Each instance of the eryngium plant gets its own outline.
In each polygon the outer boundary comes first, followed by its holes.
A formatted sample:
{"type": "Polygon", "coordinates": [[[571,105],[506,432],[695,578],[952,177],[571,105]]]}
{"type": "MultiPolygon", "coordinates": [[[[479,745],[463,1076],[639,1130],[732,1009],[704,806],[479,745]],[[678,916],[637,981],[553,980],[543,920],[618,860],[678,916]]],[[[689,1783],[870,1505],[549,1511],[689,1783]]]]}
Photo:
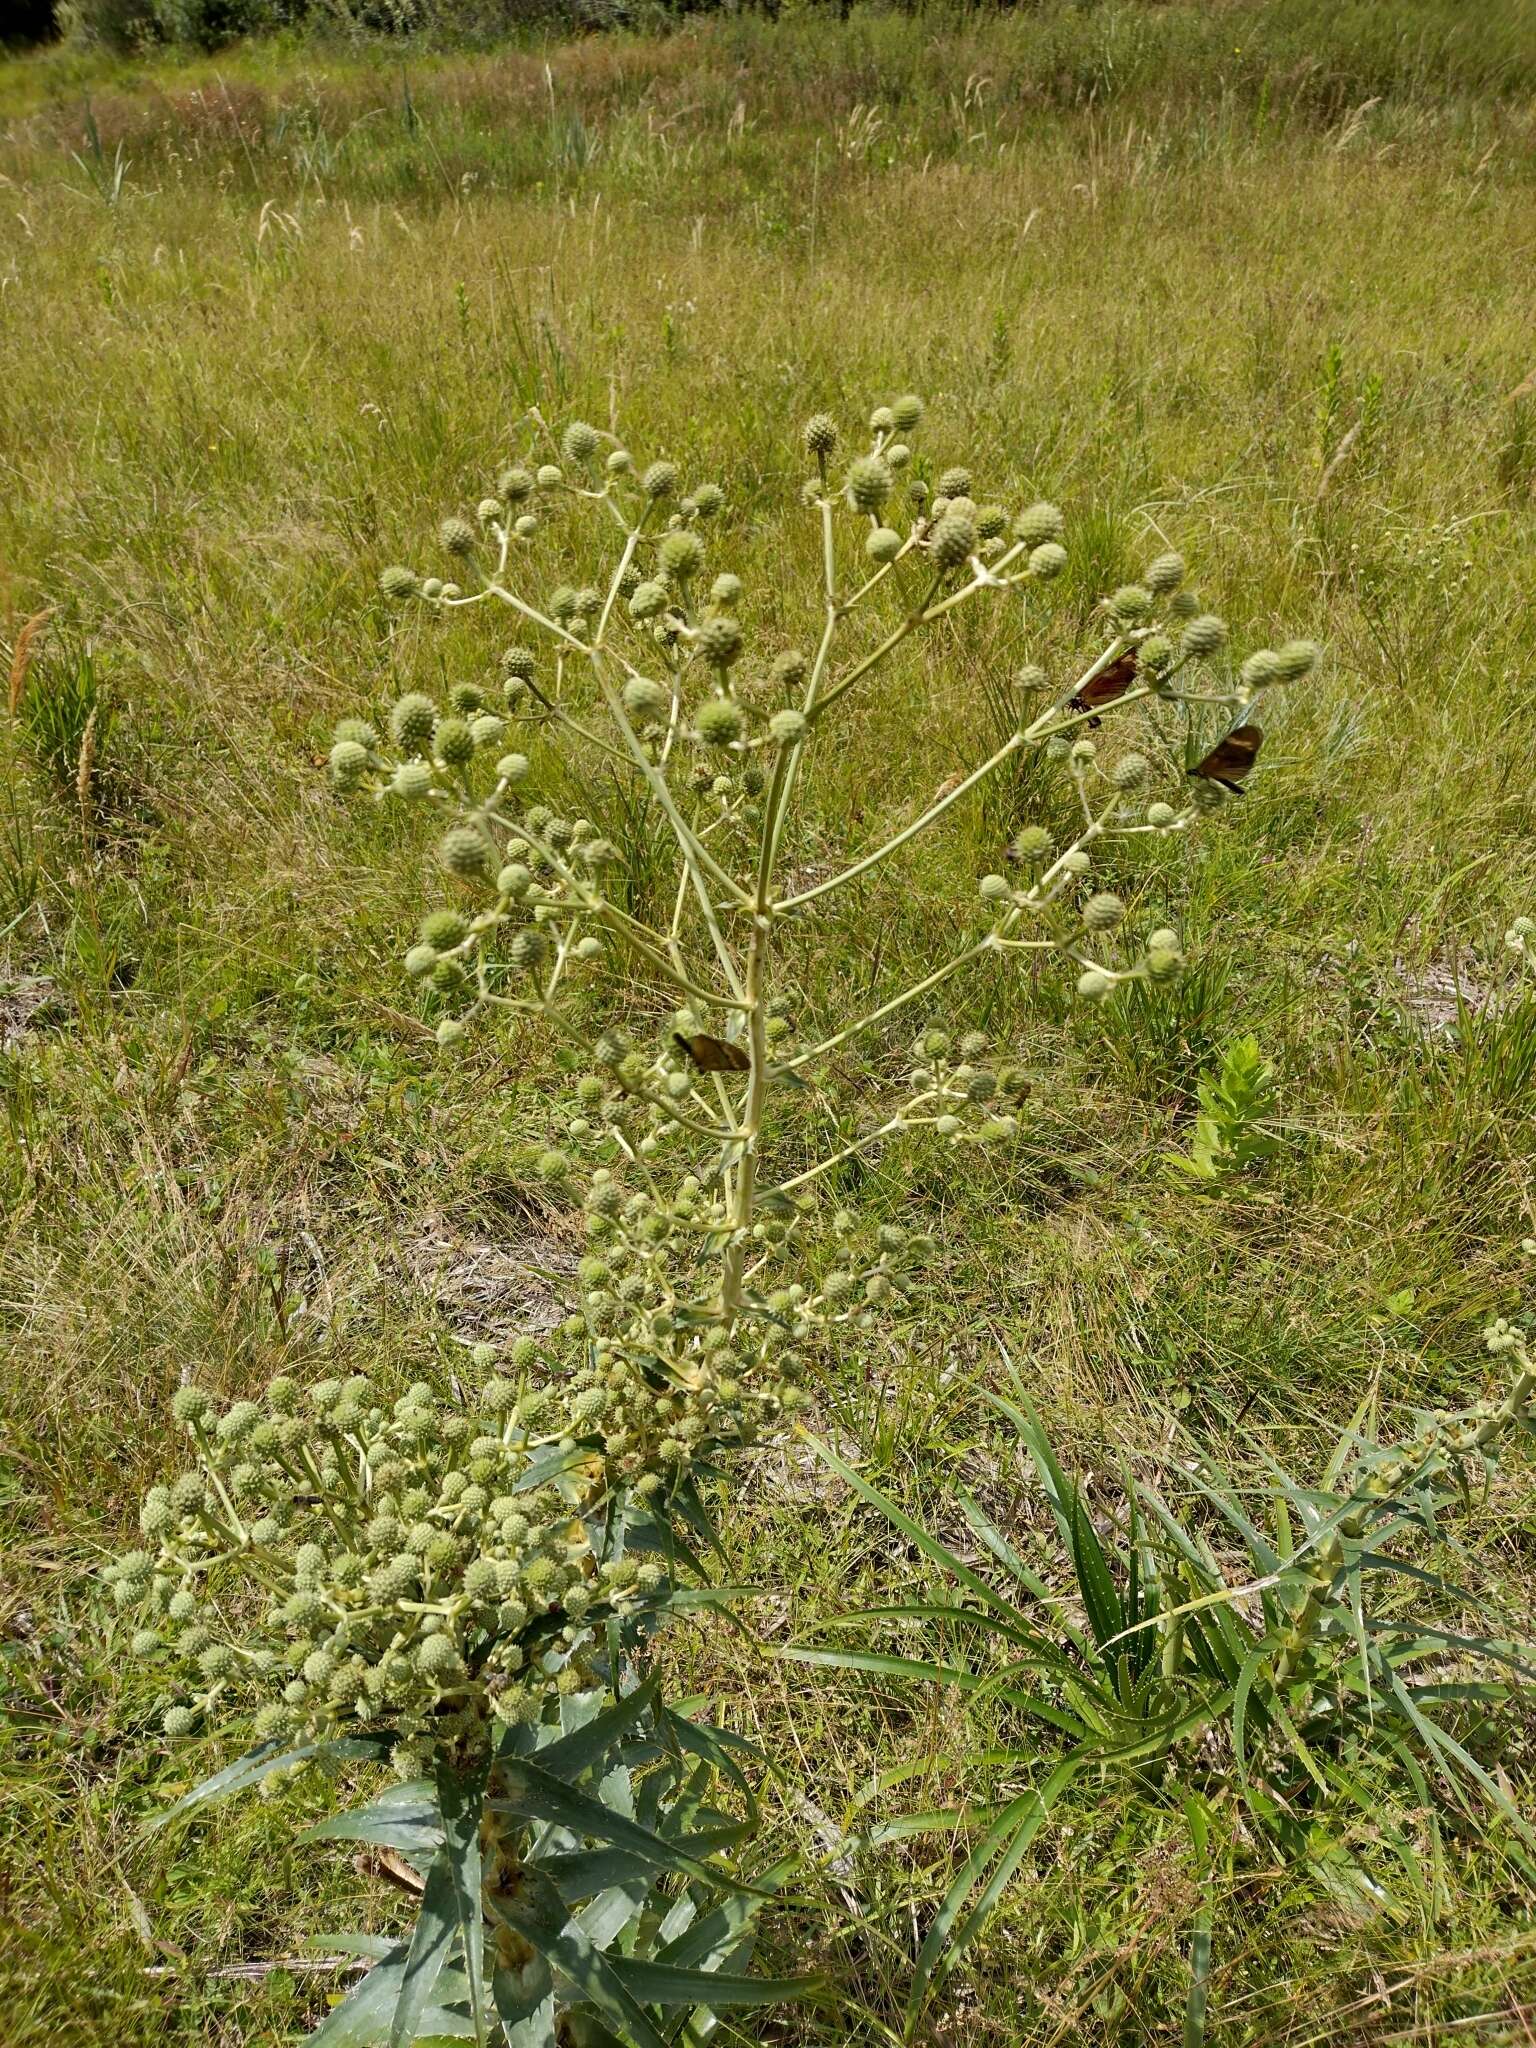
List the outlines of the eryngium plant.
{"type": "MultiPolygon", "coordinates": [[[[725,498],[577,421],[542,464],[508,466],[476,516],[442,524],[454,580],[386,569],[385,594],[441,611],[500,604],[521,626],[494,684],[466,678],[443,705],[413,691],[384,722],[345,721],[330,756],[337,788],[435,810],[453,899],[428,915],[404,965],[434,992],[446,1046],[475,1018],[539,1019],[588,1069],[550,1122],[538,1171],[560,1188],[581,1176],[589,1247],[568,1319],[546,1344],[522,1338],[464,1403],[442,1404],[424,1384],[391,1403],[365,1379],[273,1388],[218,1415],[196,1388],[178,1397],[196,1462],[144,1503],[145,1548],[116,1567],[117,1598],[148,1610],[136,1645],[165,1669],[168,1736],[247,1719],[263,1744],[246,1775],[360,1742],[430,1788],[436,1812],[421,1922],[407,1947],[386,2036],[401,2043],[422,2029],[416,1947],[461,1973],[468,2025],[535,2048],[566,2008],[650,2045],[668,2005],[704,2006],[747,1916],[685,1966],[667,1953],[678,1911],[640,1920],[650,1971],[623,2000],[581,1947],[594,1922],[570,1886],[535,1920],[506,1906],[556,1826],[602,1855],[638,1854],[633,1807],[653,1780],[603,1776],[581,1809],[516,1803],[528,1755],[602,1700],[636,1700],[634,1656],[656,1619],[687,1600],[692,1541],[711,1535],[699,1487],[725,1451],[777,1426],[801,1404],[806,1346],[901,1303],[931,1245],[919,1234],[834,1212],[813,1259],[818,1182],[847,1158],[908,1130],[967,1146],[1016,1133],[1028,1085],[983,1039],[924,1023],[903,1095],[849,1146],[791,1170],[775,1147],[775,1104],[839,1045],[882,1027],[982,960],[1056,956],[1087,1000],[1179,971],[1177,934],[1127,935],[1125,905],[1091,877],[1099,843],[1179,835],[1242,785],[1258,742],[1248,716],[1260,689],[1306,675],[1315,651],[1299,642],[1228,668],[1222,623],[1199,608],[1172,553],[1106,600],[1108,643],[1069,678],[1021,670],[1014,732],[907,827],[823,882],[784,880],[805,764],[910,642],[963,606],[1023,602],[1025,631],[1067,560],[1056,508],[977,503],[967,469],[909,482],[919,401],[877,409],[864,447],[838,468],[836,426],[820,415],[805,428],[822,585],[810,647],[748,651],[739,578],[710,564],[706,536],[725,498]],[[975,930],[935,969],[814,1043],[795,1046],[780,964],[826,900],[922,838],[967,794],[1030,749],[1060,757],[1081,820],[1065,845],[1029,825],[1014,844],[1014,874],[983,877],[975,930]],[[618,772],[676,859],[660,920],[637,915],[621,828],[553,810],[517,738],[524,730],[618,772]],[[510,1926],[529,1945],[557,2000],[513,2022],[488,1957],[510,1926]],[[1213,711],[1236,733],[1185,772],[1192,726],[1213,711]],[[1138,742],[1104,760],[1085,728],[1130,713],[1138,742]],[[635,1029],[657,989],[672,1013],[665,1031],[635,1029]],[[494,1836],[496,1878],[470,1851],[494,1836]]],[[[652,1862],[704,1913],[700,1888],[737,1879],[697,1842],[686,1865],[658,1822],[652,1862]]],[[[706,1738],[648,1697],[635,1710],[642,1762],[706,1738]]],[[[633,1917],[596,1916],[616,1941],[633,1917]]]]}
{"type": "MultiPolygon", "coordinates": [[[[1051,1562],[1032,1570],[1016,1536],[961,1490],[955,1503],[981,1553],[972,1566],[824,1446],[820,1455],[950,1581],[932,1594],[846,1618],[845,1629],[899,1628],[909,1640],[899,1652],[850,1646],[790,1651],[804,1661],[874,1674],[887,1683],[950,1686],[991,1699],[1025,1731],[989,1759],[1024,1788],[999,1808],[910,1816],[876,1827],[872,1841],[969,1828],[975,1844],[929,1921],[907,2005],[908,2024],[970,1945],[1056,1807],[1075,1789],[1117,1779],[1189,1823],[1198,1862],[1224,1828],[1237,1864],[1285,1859],[1312,1865],[1326,1891],[1382,1902],[1392,1869],[1417,1894],[1417,1846],[1392,1815],[1396,1794],[1422,1809],[1439,1857],[1437,1800],[1428,1779],[1478,1823],[1494,1808],[1531,1847],[1536,1830],[1513,1806],[1491,1758],[1496,1708],[1536,1681],[1536,1650],[1500,1628],[1489,1597],[1432,1569],[1445,1518],[1491,1479],[1505,1437],[1536,1432],[1536,1372],[1525,1333],[1501,1319],[1486,1330],[1487,1350],[1509,1369],[1506,1385],[1460,1413],[1421,1412],[1407,1438],[1387,1446],[1375,1440],[1374,1397],[1363,1405],[1316,1484],[1269,1462],[1240,1478],[1183,1446],[1176,1493],[1134,1481],[1109,1515],[1061,1465],[1033,1409],[997,1397],[1049,1509],[1051,1562]],[[1381,1865],[1365,1868],[1355,1840],[1362,1811],[1371,1814],[1381,1865]],[[940,1655],[911,1654],[912,1628],[942,1630],[940,1655]]],[[[1207,1962],[1213,1882],[1195,1932],[1207,1962]]]]}

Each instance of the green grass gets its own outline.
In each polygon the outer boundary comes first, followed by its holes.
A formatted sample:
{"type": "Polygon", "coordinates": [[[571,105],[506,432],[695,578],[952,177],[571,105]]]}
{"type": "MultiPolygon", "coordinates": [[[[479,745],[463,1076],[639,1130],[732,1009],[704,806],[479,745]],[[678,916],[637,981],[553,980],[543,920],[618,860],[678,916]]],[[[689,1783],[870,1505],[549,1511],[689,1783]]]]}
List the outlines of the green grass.
{"type": "MultiPolygon", "coordinates": [[[[393,1913],[389,1890],[340,1853],[296,1849],[302,1801],[235,1808],[153,1840],[139,1826],[185,1780],[90,1576],[167,1460],[169,1400],[184,1372],[237,1391],[286,1364],[438,1374],[539,1303],[515,1272],[570,1242],[524,1162],[540,1131],[545,1048],[479,1037],[444,1061],[418,1025],[397,956],[434,887],[427,834],[332,800],[317,763],[336,715],[485,671],[503,637],[481,619],[399,623],[374,592],[383,561],[418,558],[441,512],[476,501],[526,406],[602,419],[729,487],[720,543],[768,636],[804,637],[816,537],[795,504],[802,416],[923,391],[929,460],[970,459],[997,495],[1059,499],[1079,558],[1052,646],[1085,633],[1100,588],[1174,544],[1243,643],[1306,632],[1328,659],[1273,727],[1255,785],[1183,858],[1155,853],[1109,878],[1147,920],[1179,924],[1199,965],[1173,997],[1086,1015],[1054,987],[999,974],[973,1005],[1039,1076],[1034,1134],[980,1177],[919,1150],[863,1181],[873,1207],[929,1211],[949,1262],[932,1317],[872,1359],[829,1360],[817,1425],[911,1508],[942,1520],[948,1473],[1026,1530],[1040,1521],[979,1400],[1008,1350],[1077,1467],[1157,1462],[1171,1411],[1230,1451],[1228,1415],[1300,1462],[1376,1378],[1387,1401],[1461,1402],[1484,1384],[1479,1323],[1520,1303],[1532,1209],[1536,1024],[1501,951],[1505,925],[1536,902],[1536,422],[1528,282],[1536,172],[1536,9],[1367,4],[1042,8],[994,19],[716,20],[681,33],[466,55],[280,46],[122,68],[57,52],[0,67],[0,602],[13,624],[54,606],[7,748],[0,814],[0,1048],[7,1672],[0,2006],[14,2047],[280,2039],[322,2008],[322,1978],[229,1971],[294,1955],[308,1933],[393,1913]],[[1197,1071],[1247,1031],[1275,1064],[1284,1150],[1232,1193],[1193,1197],[1160,1164],[1191,1133],[1197,1071]],[[81,797],[86,688],[111,709],[81,797]]],[[[881,1525],[794,1452],[762,1460],[727,1518],[750,1634],[679,1639],[677,1666],[779,1760],[781,1826],[841,1815],[880,1771],[923,1765],[892,1800],[938,1804],[973,1789],[988,1717],[782,1666],[775,1648],[916,1569],[881,1525]]],[[[1536,1996],[1536,1922],[1498,1830],[1460,1832],[1439,1909],[1365,1912],[1280,1869],[1239,1874],[1219,1919],[1210,1994],[1213,2042],[1517,2041],[1536,1996]]],[[[1034,1858],[930,2036],[1024,2043],[1168,2041],[1182,2028],[1192,1879],[1176,1836],[1108,1797],[1034,1858]]],[[[987,687],[1035,651],[1002,617],[960,626],[890,685],[838,758],[816,762],[803,859],[875,843],[992,736],[987,687]]],[[[935,957],[1012,828],[1057,798],[1028,785],[975,806],[818,932],[799,996],[818,1026],[935,957]]],[[[783,2019],[786,2041],[881,2040],[948,1862],[931,1852],[869,1869],[862,1905],[828,1888],[833,2007],[783,2019]]],[[[1515,1612],[1532,1610],[1536,1497],[1519,1463],[1465,1524],[1515,1612]]],[[[1518,1706],[1504,1770],[1531,1810],[1531,1714],[1518,1706]]],[[[855,1088],[889,1073],[896,1043],[846,1063],[855,1088]]]]}

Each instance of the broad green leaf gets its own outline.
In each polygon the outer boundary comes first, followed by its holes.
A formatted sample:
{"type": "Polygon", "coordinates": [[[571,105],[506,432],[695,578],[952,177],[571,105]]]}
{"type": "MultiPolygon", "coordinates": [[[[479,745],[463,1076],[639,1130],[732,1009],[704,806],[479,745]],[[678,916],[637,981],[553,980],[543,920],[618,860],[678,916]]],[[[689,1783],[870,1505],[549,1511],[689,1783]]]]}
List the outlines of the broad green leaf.
{"type": "Polygon", "coordinates": [[[495,1970],[492,1976],[492,2000],[505,2037],[504,2048],[556,2048],[556,2013],[551,1972],[545,1959],[537,1954],[520,1970],[495,1970]]]}
{"type": "Polygon", "coordinates": [[[737,1948],[750,1931],[752,1922],[768,1901],[779,1895],[791,1875],[800,1867],[798,1857],[788,1857],[757,1873],[752,1892],[722,1899],[708,1912],[695,1919],[688,1929],[659,1949],[655,1960],[669,1966],[707,1968],[737,1948]]]}
{"type": "MultiPolygon", "coordinates": [[[[552,1880],[572,1910],[615,1885],[624,1885],[643,1877],[649,1885],[655,1878],[655,1859],[627,1850],[610,1847],[537,1856],[538,1868],[552,1880]]],[[[740,1846],[754,1832],[743,1822],[682,1837],[679,1844],[688,1854],[704,1859],[740,1846]]]]}
{"type": "Polygon", "coordinates": [[[538,1749],[539,1767],[556,1778],[573,1781],[607,1755],[624,1736],[640,1726],[655,1704],[659,1681],[654,1676],[583,1726],[538,1749]]]}
{"type": "Polygon", "coordinates": [[[432,1786],[423,1779],[395,1787],[359,1808],[333,1815],[302,1832],[300,1841],[351,1840],[395,1848],[413,1859],[421,1858],[424,1864],[442,1843],[442,1826],[432,1786]]]}
{"type": "MultiPolygon", "coordinates": [[[[341,2004],[334,2008],[307,2039],[306,2048],[385,2048],[389,2040],[392,2017],[398,2002],[406,1952],[403,1945],[391,1945],[386,1955],[341,2004]]],[[[443,2003],[427,2005],[418,2016],[417,2039],[468,2039],[473,2032],[466,2012],[459,2009],[464,1997],[464,1982],[457,1971],[445,1971],[439,1982],[443,2003]]]]}
{"type": "Polygon", "coordinates": [[[665,2039],[643,2007],[615,1975],[611,1962],[596,1949],[576,1922],[568,1918],[556,1892],[534,1870],[526,1870],[517,1896],[488,1895],[489,1908],[535,1947],[554,1971],[617,2026],[633,2048],[668,2048],[665,2039]]]}
{"type": "Polygon", "coordinates": [[[659,1869],[695,1877],[711,1885],[737,1889],[736,1881],[716,1865],[704,1862],[679,1845],[618,1814],[599,1801],[553,1777],[529,1760],[502,1769],[499,1797],[490,1802],[492,1810],[544,1822],[627,1849],[648,1859],[659,1869]]]}

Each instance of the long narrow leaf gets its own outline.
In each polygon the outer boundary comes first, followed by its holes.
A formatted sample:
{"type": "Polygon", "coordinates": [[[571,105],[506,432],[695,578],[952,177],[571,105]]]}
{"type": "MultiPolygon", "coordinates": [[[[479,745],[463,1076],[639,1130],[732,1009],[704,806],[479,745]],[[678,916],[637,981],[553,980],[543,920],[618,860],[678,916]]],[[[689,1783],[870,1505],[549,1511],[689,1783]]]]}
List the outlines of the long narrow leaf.
{"type": "Polygon", "coordinates": [[[1081,1759],[1072,1755],[1056,1766],[1042,1788],[1034,1788],[1009,1803],[986,1831],[942,1901],[919,1952],[905,2010],[910,2028],[926,1999],[931,1985],[954,1968],[976,1936],[1060,1795],[1081,1766],[1081,1759]],[[968,1912],[966,1903],[980,1890],[968,1912]]]}
{"type": "Polygon", "coordinates": [[[388,1738],[357,1737],[313,1742],[285,1750],[276,1742],[263,1744],[196,1786],[146,1825],[152,1833],[189,1811],[233,1795],[254,1786],[276,1770],[315,1758],[355,1759],[377,1761],[387,1757],[391,1744],[388,1738]]]}
{"type": "Polygon", "coordinates": [[[878,1509],[921,1553],[950,1573],[986,1604],[1011,1619],[1014,1611],[985,1580],[972,1570],[951,1550],[903,1512],[898,1506],[817,1439],[807,1434],[806,1440],[818,1456],[836,1472],[859,1497],[878,1509]]]}
{"type": "Polygon", "coordinates": [[[388,2048],[409,2048],[421,2032],[421,2018],[430,2002],[458,1927],[454,1878],[446,1845],[429,1866],[418,1917],[400,1975],[398,1994],[389,2026],[388,2048]]]}
{"type": "Polygon", "coordinates": [[[451,1901],[468,1988],[470,2011],[477,2043],[484,2041],[483,1931],[481,1830],[488,1768],[483,1762],[480,1767],[465,1774],[446,1768],[438,1770],[437,1789],[444,1839],[443,1853],[451,1884],[451,1901]]]}

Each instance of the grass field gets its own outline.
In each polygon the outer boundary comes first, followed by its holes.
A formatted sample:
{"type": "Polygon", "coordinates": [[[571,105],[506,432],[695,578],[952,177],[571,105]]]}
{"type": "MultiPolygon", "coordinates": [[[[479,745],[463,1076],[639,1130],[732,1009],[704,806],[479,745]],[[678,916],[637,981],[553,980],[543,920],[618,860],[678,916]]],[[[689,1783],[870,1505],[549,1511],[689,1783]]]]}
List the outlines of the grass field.
{"type": "MultiPolygon", "coordinates": [[[[934,1228],[947,1256],[940,1296],[901,1339],[825,1365],[816,1425],[890,1492],[943,1521],[946,1475],[1002,1500],[1019,1489],[982,1396],[1011,1359],[1079,1466],[1153,1468],[1176,1416],[1221,1450],[1241,1431],[1310,1468],[1374,1382],[1387,1405],[1470,1401],[1486,1380],[1480,1324],[1529,1298],[1521,1240],[1536,1235],[1536,1014],[1502,934],[1536,903],[1536,8],[1412,2],[1031,9],[999,18],[710,19],[678,32],[460,55],[279,44],[178,63],[46,53],[0,65],[0,642],[52,609],[0,745],[0,1036],[6,1712],[0,1722],[0,2037],[8,2048],[286,2040],[322,2010],[328,1981],[306,1968],[257,1970],[326,1926],[387,1922],[395,1898],[342,1849],[297,1846],[308,1794],[223,1810],[197,1828],[146,1838],[141,1824],[187,1780],[92,1576],[167,1460],[169,1398],[187,1375],[240,1392],[280,1366],[434,1376],[550,1305],[525,1268],[572,1257],[572,1222],[531,1177],[544,1049],[482,1034],[445,1059],[420,1021],[398,955],[435,889],[429,834],[335,802],[320,766],[337,715],[488,670],[505,634],[489,622],[399,623],[375,579],[487,486],[526,408],[592,417],[728,486],[722,545],[768,629],[801,638],[818,539],[797,501],[803,416],[923,392],[933,460],[970,459],[1000,497],[1058,499],[1076,543],[1056,646],[1095,644],[1094,599],[1172,545],[1244,647],[1305,633],[1326,660],[1272,723],[1261,772],[1192,851],[1128,861],[1114,885],[1183,930],[1195,967],[1173,996],[1098,1012],[1015,975],[973,991],[986,1025],[1040,1076],[1030,1138],[979,1175],[921,1155],[873,1171],[863,1199],[934,1228]],[[1196,1074],[1245,1031],[1277,1066],[1282,1151],[1233,1193],[1198,1199],[1169,1181],[1159,1155],[1186,1139],[1196,1074]]],[[[1431,1905],[1344,1897],[1287,1868],[1243,1870],[1222,1905],[1210,1984],[1212,2042],[1525,2042],[1536,2024],[1536,1918],[1505,1829],[1445,1817],[1449,1860],[1431,1905]]],[[[784,1643],[916,1576],[918,1560],[796,1450],[758,1460],[725,1517],[746,1634],[679,1633],[668,1656],[781,1766],[765,1797],[786,1839],[832,1826],[878,1772],[922,1761],[925,1804],[967,1791],[992,1722],[782,1663],[784,1643]]],[[[1175,1836],[1108,1794],[1026,1865],[925,2038],[1038,2044],[1179,2039],[1191,1892],[1175,1836]]],[[[803,858],[874,844],[997,735],[989,686],[1035,652],[1010,624],[958,625],[871,704],[851,746],[814,764],[803,858]]],[[[956,809],[954,828],[819,928],[799,996],[820,1027],[935,956],[1016,825],[1060,799],[1030,783],[956,809]]],[[[825,2043],[889,2039],[919,1908],[943,1870],[895,1851],[813,1940],[838,1995],[725,2037],[825,2043]]],[[[1454,1531],[1517,1618],[1536,1606],[1536,1491],[1519,1456],[1454,1531]]],[[[1536,1717],[1516,1700],[1499,1769],[1517,1802],[1536,1806],[1536,1717]]],[[[882,1083],[879,1046],[851,1082],[882,1083]]]]}

